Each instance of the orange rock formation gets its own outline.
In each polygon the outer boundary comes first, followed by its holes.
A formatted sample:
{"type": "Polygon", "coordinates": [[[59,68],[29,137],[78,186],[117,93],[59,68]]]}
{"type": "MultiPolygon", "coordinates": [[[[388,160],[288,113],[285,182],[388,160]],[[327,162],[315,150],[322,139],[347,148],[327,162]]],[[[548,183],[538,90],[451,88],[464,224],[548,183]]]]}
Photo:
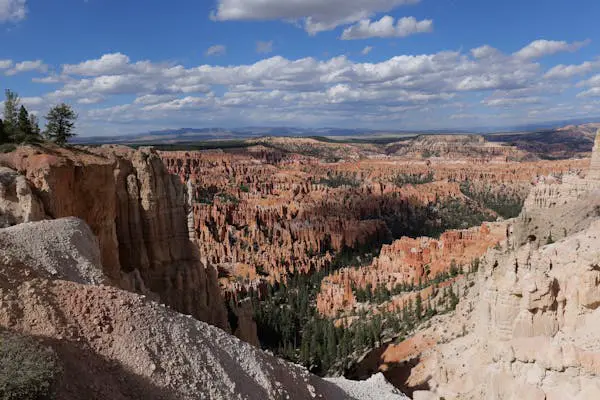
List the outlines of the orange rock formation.
{"type": "MultiPolygon", "coordinates": [[[[317,309],[323,316],[334,317],[341,311],[352,310],[357,303],[351,287],[364,288],[369,284],[373,288],[383,284],[389,290],[402,283],[415,284],[433,279],[440,273],[449,272],[453,263],[459,270],[462,265],[467,269],[472,260],[482,255],[490,248],[506,237],[506,226],[501,223],[486,223],[480,227],[463,230],[453,230],[445,232],[438,240],[426,237],[413,239],[405,237],[389,245],[384,245],[379,256],[368,267],[354,268],[343,268],[323,280],[317,300],[317,309]]],[[[399,298],[391,304],[401,306],[406,303],[407,299],[399,298]]]]}

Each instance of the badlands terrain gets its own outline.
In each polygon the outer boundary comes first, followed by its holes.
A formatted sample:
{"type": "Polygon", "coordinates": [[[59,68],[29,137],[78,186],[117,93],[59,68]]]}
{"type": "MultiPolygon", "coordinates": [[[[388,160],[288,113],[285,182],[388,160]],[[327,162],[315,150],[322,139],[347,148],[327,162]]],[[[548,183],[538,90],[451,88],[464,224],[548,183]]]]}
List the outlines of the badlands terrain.
{"type": "Polygon", "coordinates": [[[547,149],[533,145],[541,136],[497,137],[470,135],[421,136],[383,143],[283,137],[253,138],[223,149],[191,150],[104,145],[61,148],[52,145],[24,146],[0,156],[0,324],[3,343],[21,342],[50,352],[54,367],[44,387],[58,398],[139,399],[403,399],[407,395],[417,399],[600,399],[600,342],[596,336],[600,325],[600,138],[594,140],[589,127],[567,127],[547,149]]]}

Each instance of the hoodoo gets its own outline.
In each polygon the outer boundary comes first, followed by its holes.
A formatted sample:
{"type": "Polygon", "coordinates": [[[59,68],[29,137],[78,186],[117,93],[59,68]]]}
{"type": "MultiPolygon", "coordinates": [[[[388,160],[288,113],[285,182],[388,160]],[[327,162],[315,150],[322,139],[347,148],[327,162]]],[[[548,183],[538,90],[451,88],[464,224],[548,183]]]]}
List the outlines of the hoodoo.
{"type": "Polygon", "coordinates": [[[592,152],[592,156],[588,175],[588,179],[593,180],[600,180],[600,128],[596,135],[594,146],[592,152]]]}

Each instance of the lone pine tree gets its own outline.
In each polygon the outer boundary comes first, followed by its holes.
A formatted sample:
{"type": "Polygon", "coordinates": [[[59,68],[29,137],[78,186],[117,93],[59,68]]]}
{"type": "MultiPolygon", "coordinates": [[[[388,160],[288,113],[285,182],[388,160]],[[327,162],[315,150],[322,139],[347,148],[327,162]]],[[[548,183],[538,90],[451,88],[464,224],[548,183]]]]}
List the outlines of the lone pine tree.
{"type": "Polygon", "coordinates": [[[63,145],[67,143],[69,139],[75,136],[74,129],[77,115],[70,106],[64,103],[61,103],[51,109],[45,117],[47,121],[45,134],[46,138],[53,141],[59,145],[63,145]]]}

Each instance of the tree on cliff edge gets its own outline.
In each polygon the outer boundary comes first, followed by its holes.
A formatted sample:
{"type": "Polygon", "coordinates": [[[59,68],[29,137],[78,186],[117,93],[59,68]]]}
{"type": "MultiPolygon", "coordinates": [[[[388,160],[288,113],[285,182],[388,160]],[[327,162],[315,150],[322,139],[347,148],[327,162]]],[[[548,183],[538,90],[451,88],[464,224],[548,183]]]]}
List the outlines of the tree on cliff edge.
{"type": "Polygon", "coordinates": [[[5,97],[3,115],[4,113],[3,130],[5,135],[12,141],[14,140],[13,136],[17,133],[18,125],[18,113],[20,101],[18,95],[14,92],[6,88],[5,93],[5,97]]]}
{"type": "Polygon", "coordinates": [[[74,132],[75,123],[74,123],[78,116],[69,105],[62,103],[52,108],[45,117],[47,121],[45,134],[46,138],[53,141],[59,145],[63,145],[67,143],[68,140],[76,135],[74,132]]]}
{"type": "Polygon", "coordinates": [[[5,129],[3,121],[0,118],[0,144],[8,143],[10,140],[8,133],[5,129]]]}

